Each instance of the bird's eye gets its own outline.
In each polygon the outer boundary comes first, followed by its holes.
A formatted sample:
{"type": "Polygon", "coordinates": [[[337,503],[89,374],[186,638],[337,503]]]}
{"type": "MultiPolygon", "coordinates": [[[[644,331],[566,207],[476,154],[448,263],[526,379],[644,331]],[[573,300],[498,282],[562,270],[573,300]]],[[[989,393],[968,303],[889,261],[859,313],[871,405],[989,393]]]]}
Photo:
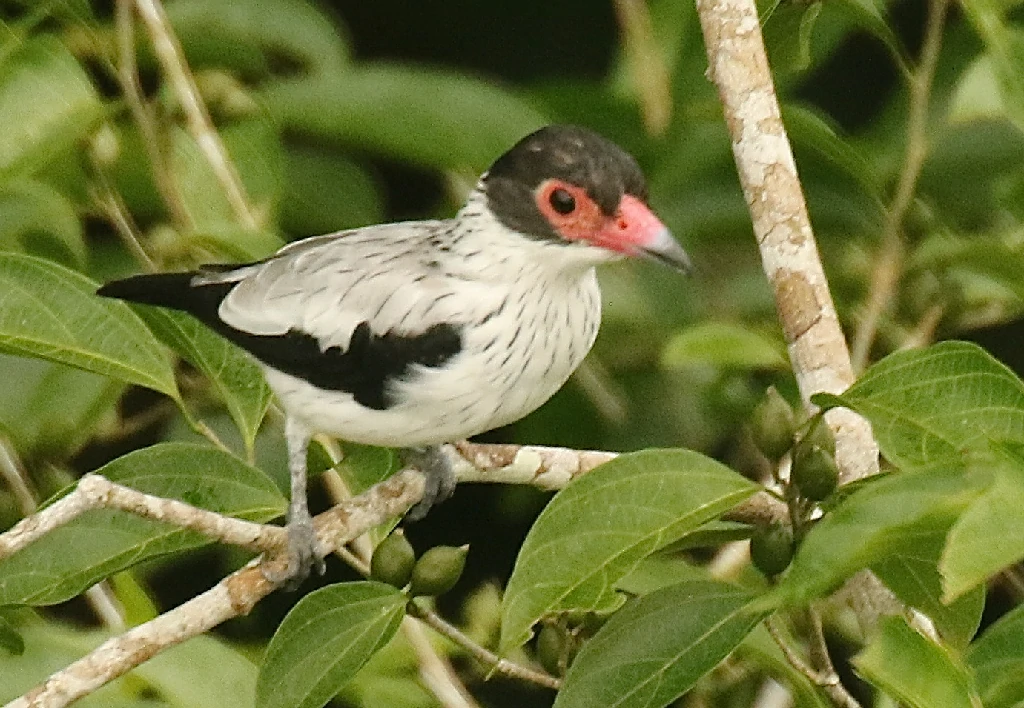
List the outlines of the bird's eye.
{"type": "Polygon", "coordinates": [[[562,215],[567,215],[573,212],[576,208],[576,200],[569,192],[563,189],[554,189],[549,196],[549,202],[552,208],[558,213],[562,215]]]}

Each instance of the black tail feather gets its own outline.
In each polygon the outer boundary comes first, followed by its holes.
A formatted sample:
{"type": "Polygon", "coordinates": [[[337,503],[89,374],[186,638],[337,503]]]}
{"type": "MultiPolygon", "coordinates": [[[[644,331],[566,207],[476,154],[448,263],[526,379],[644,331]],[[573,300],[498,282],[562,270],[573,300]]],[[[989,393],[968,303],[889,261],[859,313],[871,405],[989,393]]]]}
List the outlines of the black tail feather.
{"type": "Polygon", "coordinates": [[[100,296],[119,299],[141,304],[159,306],[188,312],[208,324],[218,323],[217,310],[221,302],[236,284],[232,282],[194,285],[193,280],[197,273],[192,272],[154,274],[140,275],[110,282],[100,287],[96,292],[100,296]]]}

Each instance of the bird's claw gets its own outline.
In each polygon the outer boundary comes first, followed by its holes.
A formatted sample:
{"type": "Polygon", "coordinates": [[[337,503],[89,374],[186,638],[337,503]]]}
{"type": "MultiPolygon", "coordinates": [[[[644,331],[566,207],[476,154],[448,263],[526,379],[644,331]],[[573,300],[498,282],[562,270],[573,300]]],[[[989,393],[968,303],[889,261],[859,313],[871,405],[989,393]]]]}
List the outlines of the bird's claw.
{"type": "Polygon", "coordinates": [[[455,491],[457,479],[448,459],[438,445],[422,448],[411,448],[404,451],[407,463],[420,470],[425,478],[425,487],[423,497],[406,515],[406,520],[413,522],[421,520],[435,505],[448,499],[455,491]]]}
{"type": "Polygon", "coordinates": [[[287,565],[281,570],[268,570],[263,573],[268,580],[276,584],[283,584],[286,591],[293,591],[299,587],[314,568],[319,576],[324,574],[326,569],[325,562],[318,550],[318,544],[311,518],[294,520],[286,526],[288,534],[287,552],[287,565]]]}

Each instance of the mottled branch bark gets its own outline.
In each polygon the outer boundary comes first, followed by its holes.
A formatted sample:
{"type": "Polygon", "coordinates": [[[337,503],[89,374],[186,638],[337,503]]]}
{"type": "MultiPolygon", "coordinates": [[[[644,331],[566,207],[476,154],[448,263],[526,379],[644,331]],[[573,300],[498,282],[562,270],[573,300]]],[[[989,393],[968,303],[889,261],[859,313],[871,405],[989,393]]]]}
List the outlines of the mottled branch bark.
{"type": "MultiPolygon", "coordinates": [[[[709,60],[709,77],[716,84],[723,106],[742,187],[751,215],[766,276],[773,287],[777,308],[797,382],[806,407],[815,409],[809,398],[817,392],[841,393],[855,381],[849,355],[816,246],[794,160],[782,120],[760,30],[758,14],[753,0],[696,0],[709,60]]],[[[838,409],[825,416],[837,438],[837,460],[844,483],[861,478],[878,471],[877,447],[867,421],[847,409],[838,409]]]]}

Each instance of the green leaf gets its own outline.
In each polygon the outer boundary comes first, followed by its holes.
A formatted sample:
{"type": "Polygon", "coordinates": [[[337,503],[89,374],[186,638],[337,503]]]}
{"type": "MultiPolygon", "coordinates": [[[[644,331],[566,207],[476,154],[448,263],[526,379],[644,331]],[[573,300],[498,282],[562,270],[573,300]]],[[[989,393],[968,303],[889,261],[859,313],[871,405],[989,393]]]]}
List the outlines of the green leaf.
{"type": "Polygon", "coordinates": [[[97,284],[82,275],[51,262],[21,254],[0,253],[0,351],[23,356],[32,356],[65,364],[153,389],[179,400],[170,358],[139,318],[123,303],[100,298],[95,295],[97,284]]]}
{"type": "Polygon", "coordinates": [[[692,686],[731,652],[763,617],[764,613],[751,610],[748,606],[753,596],[745,590],[717,581],[693,580],[666,587],[631,602],[613,616],[582,649],[571,666],[555,702],[555,708],[591,708],[595,706],[623,708],[658,708],[669,704],[692,686]]]}
{"type": "Polygon", "coordinates": [[[955,524],[950,532],[940,566],[943,575],[944,601],[949,602],[974,588],[982,586],[986,580],[1004,568],[1017,562],[1024,556],[1024,516],[1020,513],[1024,506],[1024,444],[993,445],[990,453],[974,455],[969,463],[974,467],[993,474],[996,478],[988,490],[971,505],[955,524]]]}
{"type": "Polygon", "coordinates": [[[227,407],[241,434],[248,452],[252,451],[256,436],[271,399],[271,392],[265,381],[259,365],[240,349],[192,317],[182,313],[156,308],[140,308],[142,316],[156,336],[186,359],[209,378],[227,407]]]}
{"type": "Polygon", "coordinates": [[[904,469],[959,455],[962,450],[986,446],[988,440],[1015,440],[1024,442],[1024,385],[1009,369],[975,344],[963,342],[943,342],[924,349],[898,352],[885,358],[873,366],[841,396],[820,398],[830,404],[836,401],[862,414],[870,421],[882,452],[891,462],[904,469]]]}
{"type": "MultiPolygon", "coordinates": [[[[931,619],[943,640],[956,650],[965,649],[977,630],[980,623],[985,601],[985,589],[979,587],[950,603],[943,598],[943,577],[939,569],[939,560],[946,543],[948,527],[940,525],[900,535],[895,546],[879,561],[872,564],[871,569],[904,603],[921,611],[931,619]]],[[[989,491],[979,498],[984,501],[989,491]]]]}
{"type": "MultiPolygon", "coordinates": [[[[198,235],[216,239],[217,235],[226,231],[233,236],[222,253],[231,256],[238,254],[249,260],[265,257],[281,245],[279,241],[258,230],[246,231],[239,229],[235,213],[209,162],[192,137],[184,128],[174,127],[169,138],[172,144],[170,168],[185,210],[190,214],[198,235]],[[247,236],[253,240],[253,244],[247,244],[247,236]]],[[[257,213],[272,212],[281,196],[283,175],[283,155],[278,127],[264,116],[259,115],[219,127],[218,132],[243,184],[250,207],[257,213]]]]}
{"type": "Polygon", "coordinates": [[[570,610],[606,612],[615,608],[620,599],[614,589],[615,583],[630,572],[645,557],[728,510],[760,488],[723,465],[694,452],[682,450],[649,450],[620,456],[580,478],[558,493],[539,516],[521,549],[503,599],[500,649],[504,654],[528,640],[531,626],[541,618],[570,610]]]}
{"type": "Polygon", "coordinates": [[[244,649],[237,648],[214,636],[202,635],[160,653],[132,672],[142,680],[168,704],[185,708],[248,708],[253,705],[258,667],[243,653],[244,649]]]}
{"type": "Polygon", "coordinates": [[[25,179],[12,181],[0,186],[0,249],[26,253],[56,261],[66,266],[80,269],[84,267],[87,256],[82,227],[73,205],[60,193],[45,183],[25,179]]]}
{"type": "Polygon", "coordinates": [[[260,0],[257,12],[253,6],[233,0],[179,0],[168,4],[167,11],[192,67],[217,66],[232,68],[250,76],[261,77],[283,67],[293,71],[296,64],[304,71],[323,73],[343,71],[349,62],[348,49],[338,28],[317,6],[301,0],[260,0]]]}
{"type": "MultiPolygon", "coordinates": [[[[101,579],[149,558],[205,545],[210,542],[198,533],[180,530],[169,524],[148,520],[126,512],[102,509],[90,511],[51,532],[24,549],[0,562],[0,606],[14,604],[48,605],[70,599],[101,579]]],[[[97,472],[111,480],[149,494],[182,500],[205,509],[256,521],[267,521],[282,514],[287,504],[276,485],[261,472],[225,452],[206,446],[169,443],[134,451],[100,468],[97,472]]]]}
{"type": "Polygon", "coordinates": [[[962,467],[951,463],[946,467],[896,474],[858,490],[821,519],[806,535],[790,567],[775,591],[777,599],[793,605],[804,604],[825,594],[856,572],[895,553],[902,552],[917,539],[945,533],[955,519],[983,490],[985,481],[966,475],[962,467]]]}
{"type": "Polygon", "coordinates": [[[37,359],[0,355],[0,379],[9,383],[0,388],[0,427],[11,439],[26,458],[37,456],[53,459],[62,459],[77,450],[105,425],[117,426],[116,405],[125,387],[122,382],[63,365],[37,359]]]}
{"type": "Polygon", "coordinates": [[[285,192],[281,207],[281,226],[290,233],[305,236],[326,233],[381,222],[384,218],[383,199],[374,180],[365,168],[342,153],[321,144],[314,147],[301,144],[286,144],[285,161],[285,192]]]}
{"type": "Polygon", "coordinates": [[[265,89],[262,96],[272,116],[290,131],[347,146],[354,146],[431,168],[482,171],[519,139],[548,122],[530,106],[502,89],[462,74],[443,70],[381,64],[317,78],[278,83],[265,89]]]}
{"type": "MultiPolygon", "coordinates": [[[[117,679],[75,702],[76,708],[156,708],[251,708],[257,669],[251,661],[220,639],[205,635],[192,638],[188,642],[167,648],[135,669],[127,676],[117,679]]],[[[0,701],[10,701],[43,682],[52,673],[79,659],[112,637],[108,632],[78,630],[52,622],[46,623],[31,619],[22,627],[26,642],[26,651],[22,656],[10,657],[0,651],[0,701]]]]}
{"type": "Polygon", "coordinates": [[[283,620],[269,645],[258,679],[256,693],[256,708],[319,708],[329,702],[366,662],[394,636],[404,615],[407,596],[387,585],[374,582],[354,582],[326,586],[303,597],[283,620]]]}
{"type": "Polygon", "coordinates": [[[0,616],[0,648],[3,648],[9,654],[18,656],[24,653],[25,649],[25,644],[22,636],[4,617],[0,616]]]}
{"type": "Polygon", "coordinates": [[[770,337],[743,325],[724,323],[707,323],[689,327],[673,336],[666,345],[662,357],[663,367],[678,368],[697,365],[708,365],[736,369],[763,369],[776,370],[788,367],[785,346],[780,336],[770,337]]]}
{"type": "Polygon", "coordinates": [[[1024,33],[1004,16],[1011,5],[1000,0],[968,0],[962,4],[965,15],[986,46],[995,76],[999,85],[1002,100],[1008,115],[1020,129],[1024,130],[1024,87],[1020,79],[1024,72],[1024,33]]]}
{"type": "Polygon", "coordinates": [[[794,708],[834,708],[834,704],[826,698],[819,688],[789,662],[778,645],[771,637],[764,625],[760,624],[751,631],[736,650],[736,657],[742,661],[749,660],[762,668],[775,679],[787,685],[794,700],[794,708]]]}
{"type": "Polygon", "coordinates": [[[877,637],[853,659],[853,665],[862,676],[910,708],[981,708],[981,702],[974,689],[968,670],[949,653],[908,626],[902,617],[890,617],[883,620],[877,637]]]}
{"type": "Polygon", "coordinates": [[[67,152],[95,126],[103,114],[103,106],[87,75],[70,51],[55,37],[42,35],[23,42],[0,63],[0,123],[4,128],[0,133],[0,175],[7,176],[33,172],[55,157],[67,152]]]}
{"type": "Polygon", "coordinates": [[[903,52],[901,42],[891,27],[885,0],[840,0],[835,6],[863,29],[880,40],[889,51],[894,60],[899,64],[903,62],[903,52]]]}
{"type": "Polygon", "coordinates": [[[1024,702],[1024,605],[1019,605],[988,628],[980,638],[973,643],[966,653],[965,660],[974,672],[979,693],[986,708],[1019,708],[1024,702]]]}

